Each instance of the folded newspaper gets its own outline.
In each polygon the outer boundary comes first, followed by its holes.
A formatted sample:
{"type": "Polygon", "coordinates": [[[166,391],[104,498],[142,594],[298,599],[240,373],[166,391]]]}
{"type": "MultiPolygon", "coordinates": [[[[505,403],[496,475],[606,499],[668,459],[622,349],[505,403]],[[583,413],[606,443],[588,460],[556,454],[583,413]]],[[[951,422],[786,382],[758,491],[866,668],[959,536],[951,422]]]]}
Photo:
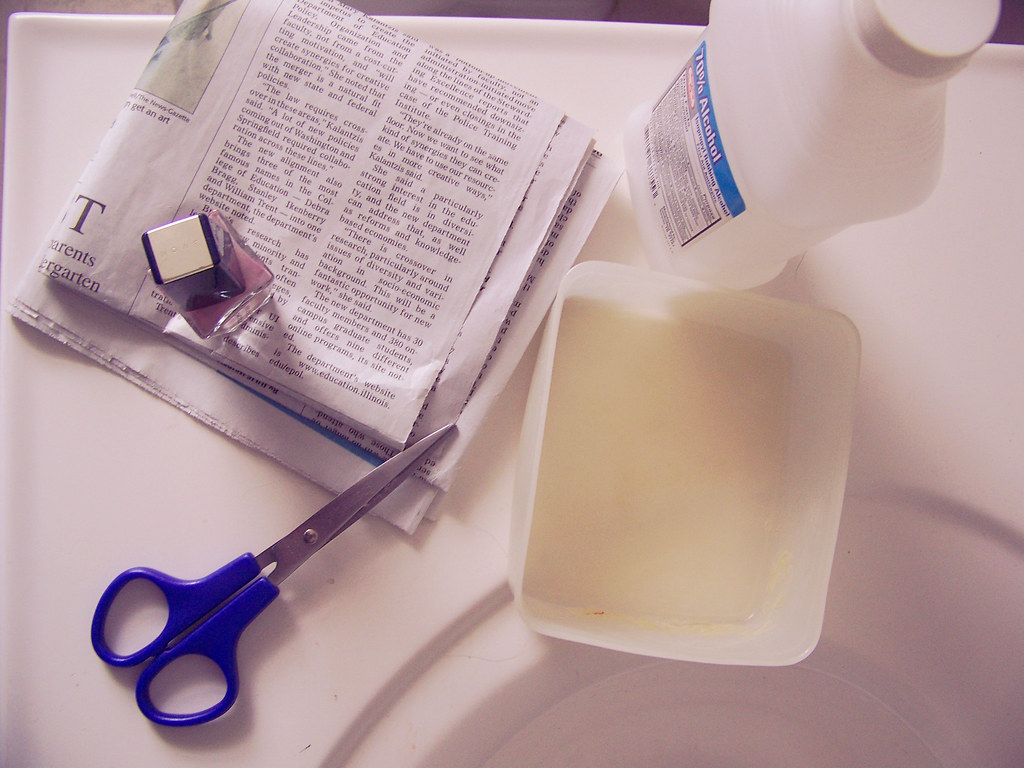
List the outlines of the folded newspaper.
{"type": "Polygon", "coordinates": [[[594,150],[591,130],[532,95],[415,38],[332,0],[186,0],[67,201],[11,307],[13,314],[249,446],[264,452],[333,491],[339,489],[417,436],[456,420],[459,432],[416,479],[382,506],[381,515],[408,531],[415,528],[439,492],[446,489],[479,422],[511,374],[546,311],[561,277],[572,264],[620,174],[594,150]],[[139,245],[142,232],[195,212],[218,210],[275,274],[274,296],[261,312],[227,337],[202,341],[157,290],[139,245]]]}

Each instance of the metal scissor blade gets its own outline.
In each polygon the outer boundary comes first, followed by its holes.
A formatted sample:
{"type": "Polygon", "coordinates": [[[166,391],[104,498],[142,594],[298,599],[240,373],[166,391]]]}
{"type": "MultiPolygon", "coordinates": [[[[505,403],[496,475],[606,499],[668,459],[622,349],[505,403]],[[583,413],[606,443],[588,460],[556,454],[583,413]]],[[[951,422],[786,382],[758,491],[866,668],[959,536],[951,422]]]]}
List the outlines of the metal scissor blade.
{"type": "Polygon", "coordinates": [[[455,427],[450,424],[424,437],[371,471],[308,518],[291,532],[255,558],[261,570],[276,562],[276,566],[268,579],[278,585],[307,559],[368,512],[394,490],[403,479],[419,466],[422,459],[455,427]]]}

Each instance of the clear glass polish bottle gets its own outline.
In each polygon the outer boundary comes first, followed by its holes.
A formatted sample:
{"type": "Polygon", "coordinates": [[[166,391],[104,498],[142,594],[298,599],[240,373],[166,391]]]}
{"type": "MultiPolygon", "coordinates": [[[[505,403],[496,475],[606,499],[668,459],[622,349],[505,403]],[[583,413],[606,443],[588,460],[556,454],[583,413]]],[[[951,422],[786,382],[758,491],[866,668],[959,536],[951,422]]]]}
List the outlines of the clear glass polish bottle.
{"type": "Polygon", "coordinates": [[[734,288],[754,287],[775,277],[789,259],[849,225],[902,213],[924,201],[938,182],[942,156],[947,81],[993,33],[1000,12],[998,0],[712,0],[708,27],[683,69],[659,98],[635,109],[625,128],[626,165],[636,218],[653,267],[734,288]]]}
{"type": "Polygon", "coordinates": [[[147,231],[142,237],[142,243],[154,281],[201,339],[234,332],[270,299],[273,275],[258,257],[244,244],[224,217],[215,209],[208,214],[199,213],[147,231]]]}

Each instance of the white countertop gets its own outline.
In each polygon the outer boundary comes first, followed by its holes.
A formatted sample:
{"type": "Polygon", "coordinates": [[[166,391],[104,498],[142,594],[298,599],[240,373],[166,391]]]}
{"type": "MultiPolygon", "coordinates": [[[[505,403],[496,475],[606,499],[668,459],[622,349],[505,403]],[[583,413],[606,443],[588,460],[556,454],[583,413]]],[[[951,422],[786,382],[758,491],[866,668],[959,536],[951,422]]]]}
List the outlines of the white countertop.
{"type": "MultiPolygon", "coordinates": [[[[903,216],[850,229],[793,264],[766,292],[841,310],[854,320],[863,338],[863,362],[847,497],[822,645],[804,664],[771,672],[678,663],[652,667],[651,660],[540,638],[517,620],[505,582],[508,516],[518,429],[532,362],[528,355],[484,429],[437,521],[409,537],[376,520],[360,523],[296,575],[238,648],[243,690],[235,711],[205,727],[171,730],[154,727],[135,710],[132,671],[111,671],[93,654],[87,632],[96,600],[108,581],[127,566],[148,565],[184,577],[201,575],[244,551],[259,551],[324,501],[326,493],[43,337],[2,317],[3,603],[0,763],[6,766],[347,765],[479,765],[498,750],[492,765],[545,763],[559,738],[601,745],[602,756],[726,755],[722,750],[769,750],[771,742],[744,744],[723,737],[740,722],[727,714],[780,707],[772,722],[812,718],[830,765],[865,765],[865,742],[907,746],[902,765],[1017,766],[1024,762],[1018,714],[1024,683],[1024,471],[1024,301],[1024,142],[1024,49],[991,45],[951,82],[946,166],[939,189],[923,207],[903,216]],[[628,690],[659,713],[622,732],[603,723],[637,707],[628,690]],[[674,739],[648,739],[650,729],[684,721],[694,726],[674,739]],[[798,711],[798,701],[813,702],[813,715],[798,711]],[[839,753],[853,732],[863,739],[839,753]]],[[[2,254],[4,305],[64,199],[168,22],[162,17],[18,17],[10,41],[2,254]]],[[[600,150],[620,159],[620,128],[632,106],[662,89],[700,32],[694,28],[575,22],[396,18],[390,21],[540,95],[596,128],[600,150]]],[[[643,263],[623,181],[584,250],[584,258],[643,263]]],[[[801,765],[809,753],[776,744],[779,764],[801,765]]],[[[600,764],[582,746],[564,764],[600,764]]]]}

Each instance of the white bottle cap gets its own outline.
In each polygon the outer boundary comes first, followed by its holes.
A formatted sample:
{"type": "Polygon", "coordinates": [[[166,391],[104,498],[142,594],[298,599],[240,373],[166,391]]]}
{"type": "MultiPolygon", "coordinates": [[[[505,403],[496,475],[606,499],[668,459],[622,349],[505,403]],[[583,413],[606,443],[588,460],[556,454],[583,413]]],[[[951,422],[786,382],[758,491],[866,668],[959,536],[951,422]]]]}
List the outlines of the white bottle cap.
{"type": "Polygon", "coordinates": [[[895,71],[911,76],[928,78],[948,76],[966,64],[972,54],[990,38],[997,25],[1001,0],[852,0],[858,36],[875,58],[895,71]]]}

